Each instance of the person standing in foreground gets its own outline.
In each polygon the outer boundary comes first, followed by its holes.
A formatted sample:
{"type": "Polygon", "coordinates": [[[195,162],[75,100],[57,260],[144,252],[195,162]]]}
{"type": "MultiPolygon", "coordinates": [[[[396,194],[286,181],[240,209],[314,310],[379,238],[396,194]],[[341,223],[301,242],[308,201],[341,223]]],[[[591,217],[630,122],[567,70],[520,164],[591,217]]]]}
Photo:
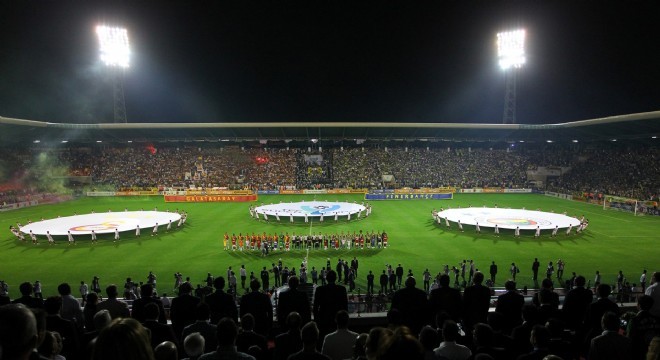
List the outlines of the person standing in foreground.
{"type": "Polygon", "coordinates": [[[348,311],[348,302],[346,289],[344,286],[336,284],[337,278],[337,274],[334,270],[329,270],[326,276],[328,284],[317,287],[314,295],[313,310],[314,319],[318,323],[322,336],[331,332],[334,326],[334,319],[337,312],[341,310],[348,311]]]}

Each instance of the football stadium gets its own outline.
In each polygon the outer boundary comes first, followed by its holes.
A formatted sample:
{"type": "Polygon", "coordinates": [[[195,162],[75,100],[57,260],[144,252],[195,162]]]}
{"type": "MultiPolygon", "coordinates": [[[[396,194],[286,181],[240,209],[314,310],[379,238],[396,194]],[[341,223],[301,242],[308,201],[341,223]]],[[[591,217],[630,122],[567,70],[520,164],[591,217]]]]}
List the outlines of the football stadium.
{"type": "MultiPolygon", "coordinates": [[[[441,360],[445,342],[464,347],[462,355],[484,353],[495,359],[515,359],[539,348],[562,359],[591,358],[599,348],[594,342],[613,320],[617,332],[631,340],[623,347],[640,359],[650,350],[657,326],[640,336],[632,326],[640,309],[657,316],[660,247],[656,244],[660,230],[660,111],[643,111],[554,122],[517,123],[515,93],[507,93],[503,123],[428,121],[216,121],[127,121],[121,79],[115,77],[111,121],[74,122],[0,115],[0,225],[4,230],[0,247],[0,297],[3,305],[15,302],[46,310],[45,325],[65,338],[60,353],[71,359],[103,359],[100,348],[117,358],[129,358],[116,348],[139,342],[145,328],[151,329],[143,358],[158,358],[168,351],[183,358],[232,347],[260,359],[285,359],[316,348],[330,358],[389,359],[433,353],[441,360]],[[107,329],[134,326],[131,340],[111,339],[107,329]],[[186,345],[191,332],[201,336],[203,351],[196,353],[186,345]],[[353,340],[333,343],[347,321],[353,340]],[[53,316],[70,320],[71,334],[54,326],[53,316]],[[290,349],[278,340],[284,333],[302,341],[290,349]],[[151,328],[150,320],[170,328],[171,338],[151,328]],[[212,336],[189,326],[213,323],[212,336]],[[479,342],[495,333],[504,336],[488,344],[479,342]],[[215,305],[219,295],[228,296],[230,305],[215,305]],[[106,302],[120,302],[122,316],[106,302]],[[75,310],[64,311],[72,297],[75,310]]],[[[100,37],[125,38],[125,30],[96,28],[100,37]]],[[[0,319],[11,319],[16,308],[0,307],[0,319]]],[[[122,59],[104,60],[109,67],[128,67],[122,59]]],[[[3,339],[0,351],[20,351],[3,339]]],[[[526,62],[507,57],[515,71],[526,62]]],[[[15,327],[0,325],[4,339],[15,327]]],[[[38,353],[52,352],[39,339],[38,353]]]]}

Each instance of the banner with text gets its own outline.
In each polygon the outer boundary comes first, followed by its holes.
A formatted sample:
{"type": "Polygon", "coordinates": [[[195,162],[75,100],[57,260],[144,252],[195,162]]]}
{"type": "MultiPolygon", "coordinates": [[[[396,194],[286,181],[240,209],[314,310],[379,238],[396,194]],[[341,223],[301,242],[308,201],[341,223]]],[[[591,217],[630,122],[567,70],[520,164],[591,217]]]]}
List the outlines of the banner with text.
{"type": "Polygon", "coordinates": [[[255,194],[253,195],[210,195],[190,195],[186,196],[180,195],[164,195],[165,202],[242,202],[257,201],[257,195],[255,194]]]}
{"type": "Polygon", "coordinates": [[[119,191],[115,192],[115,196],[150,196],[159,195],[159,192],[156,190],[152,191],[119,191]]]}
{"type": "Polygon", "coordinates": [[[440,187],[438,188],[416,188],[418,189],[410,188],[405,188],[395,189],[394,192],[397,193],[401,193],[405,194],[412,193],[452,193],[456,192],[456,189],[452,187],[440,187]]]}
{"type": "Polygon", "coordinates": [[[433,194],[427,193],[405,194],[393,194],[373,193],[365,194],[365,199],[368,200],[440,200],[453,199],[453,193],[437,193],[433,194]]]}
{"type": "Polygon", "coordinates": [[[113,191],[90,191],[85,194],[88,196],[115,196],[115,192],[113,191]]]}
{"type": "Polygon", "coordinates": [[[304,189],[306,190],[302,190],[303,194],[327,194],[327,190],[323,189],[304,189]]]}

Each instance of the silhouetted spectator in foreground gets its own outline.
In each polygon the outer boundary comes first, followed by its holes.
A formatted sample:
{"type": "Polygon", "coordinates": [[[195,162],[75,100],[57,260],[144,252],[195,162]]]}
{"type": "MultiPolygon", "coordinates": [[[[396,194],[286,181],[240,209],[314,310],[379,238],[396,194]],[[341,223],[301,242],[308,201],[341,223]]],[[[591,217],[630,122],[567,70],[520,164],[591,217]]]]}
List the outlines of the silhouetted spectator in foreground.
{"type": "Polygon", "coordinates": [[[450,275],[442,274],[439,279],[439,287],[432,290],[429,296],[429,305],[434,316],[443,311],[449,314],[452,320],[456,322],[460,321],[462,314],[462,296],[460,290],[450,287],[450,275]]]}
{"type": "Polygon", "coordinates": [[[508,279],[505,284],[506,293],[499,296],[497,301],[496,312],[500,313],[505,317],[504,332],[506,335],[510,334],[513,328],[521,324],[522,324],[522,308],[524,305],[524,297],[517,291],[515,282],[508,279]]]}
{"type": "Polygon", "coordinates": [[[129,360],[154,360],[154,354],[150,342],[149,333],[137,320],[130,318],[120,318],[112,321],[110,325],[101,331],[95,343],[92,360],[114,360],[118,359],[129,360]]]}
{"type": "Polygon", "coordinates": [[[199,333],[192,333],[185,337],[184,342],[184,347],[185,353],[189,357],[185,359],[192,360],[197,360],[204,352],[205,344],[205,340],[203,336],[199,333]]]}
{"type": "Polygon", "coordinates": [[[104,310],[102,309],[108,310],[113,320],[114,319],[124,317],[130,317],[130,312],[126,303],[122,301],[117,299],[118,295],[118,289],[116,285],[112,284],[106,288],[107,299],[99,303],[97,307],[97,311],[104,310]]]}
{"type": "Polygon", "coordinates": [[[170,315],[172,326],[178,339],[182,336],[183,330],[188,325],[193,324],[196,320],[196,315],[195,313],[197,305],[201,302],[200,298],[196,297],[191,294],[192,290],[192,285],[185,281],[179,288],[179,295],[172,300],[170,311],[170,315]]]}
{"type": "Polygon", "coordinates": [[[439,358],[444,357],[448,359],[459,360],[465,360],[469,358],[472,353],[470,349],[463,345],[457,344],[457,340],[460,336],[457,324],[453,320],[449,320],[444,322],[442,330],[442,334],[444,341],[440,343],[439,347],[434,350],[435,355],[439,358]]]}
{"type": "Polygon", "coordinates": [[[422,328],[419,335],[419,341],[422,346],[424,350],[424,360],[438,360],[434,353],[434,349],[438,347],[439,341],[438,342],[439,336],[437,330],[432,327],[427,325],[422,328]]]}
{"type": "Polygon", "coordinates": [[[300,315],[296,312],[292,312],[287,316],[286,322],[288,331],[279,335],[275,339],[275,343],[274,360],[286,360],[288,356],[301,350],[303,346],[300,332],[302,324],[300,315]]]}
{"type": "Polygon", "coordinates": [[[350,358],[352,354],[352,348],[354,345],[358,334],[352,331],[348,330],[349,314],[345,311],[342,310],[337,312],[335,319],[337,330],[325,336],[322,346],[322,353],[334,360],[341,360],[350,358]]]}
{"type": "Polygon", "coordinates": [[[225,317],[228,317],[232,319],[236,322],[238,321],[238,309],[233,296],[224,291],[225,283],[225,279],[220,276],[213,280],[213,285],[215,289],[215,292],[206,296],[204,300],[209,306],[210,310],[210,320],[212,324],[217,324],[219,320],[225,317]]]}
{"type": "MultiPolygon", "coordinates": [[[[154,298],[153,293],[154,289],[152,284],[147,283],[140,286],[140,298],[133,301],[132,306],[131,317],[137,320],[142,323],[146,320],[145,307],[149,304],[154,304],[158,307],[159,315],[157,321],[162,324],[166,324],[167,322],[166,311],[162,302],[159,298],[154,298]]],[[[179,336],[180,334],[176,335],[179,336]]]]}
{"type": "Polygon", "coordinates": [[[475,358],[477,354],[487,354],[491,356],[497,360],[507,360],[505,349],[495,347],[493,344],[493,336],[494,336],[492,328],[488,325],[483,323],[477,323],[474,327],[473,336],[473,340],[474,348],[473,355],[475,358]]]}
{"type": "Polygon", "coordinates": [[[381,334],[382,336],[379,341],[377,358],[380,360],[395,360],[399,359],[414,360],[420,360],[424,359],[424,350],[422,345],[410,331],[410,329],[402,325],[393,332],[385,332],[381,334]]]}
{"type": "Polygon", "coordinates": [[[327,284],[316,288],[314,296],[313,310],[314,320],[318,325],[321,335],[324,336],[329,333],[334,329],[334,321],[336,313],[341,310],[348,311],[348,302],[346,289],[344,286],[336,284],[337,278],[337,273],[331,269],[326,275],[327,284]]]}
{"type": "Polygon", "coordinates": [[[217,328],[215,324],[209,322],[209,305],[201,301],[197,306],[195,310],[196,320],[194,323],[189,325],[184,328],[181,336],[182,339],[188,336],[189,334],[197,332],[204,338],[205,342],[204,353],[215,350],[217,346],[217,342],[216,338],[217,328]]]}
{"type": "Polygon", "coordinates": [[[413,334],[418,334],[423,326],[430,322],[429,315],[430,312],[426,294],[423,290],[416,288],[416,281],[414,277],[408,277],[405,281],[405,287],[396,291],[393,295],[391,309],[396,309],[401,313],[403,320],[403,324],[408,327],[413,334]]]}
{"type": "Polygon", "coordinates": [[[605,284],[601,284],[597,287],[596,291],[599,297],[598,300],[591,304],[588,308],[585,320],[586,336],[586,345],[589,345],[593,338],[601,334],[602,330],[602,318],[605,313],[612,312],[618,315],[619,313],[619,308],[616,303],[609,299],[609,295],[611,294],[611,286],[605,284]]]}
{"type": "Polygon", "coordinates": [[[62,298],[59,296],[51,296],[46,299],[44,303],[44,308],[47,314],[46,327],[47,331],[57,331],[63,337],[64,341],[62,352],[62,355],[69,359],[73,359],[77,358],[80,348],[80,341],[77,329],[73,321],[65,319],[59,315],[62,304],[62,298]]]}
{"type": "Polygon", "coordinates": [[[254,356],[258,359],[263,358],[267,350],[267,340],[265,336],[259,334],[254,331],[255,321],[253,316],[249,313],[241,316],[241,333],[240,331],[237,337],[236,344],[238,351],[248,353],[251,347],[255,346],[259,349],[252,349],[260,356],[254,356]]]}
{"type": "Polygon", "coordinates": [[[164,342],[172,342],[175,346],[178,343],[177,338],[172,327],[167,324],[162,324],[158,322],[159,314],[159,309],[157,305],[153,303],[148,303],[144,309],[144,315],[146,319],[141,325],[150,330],[152,348],[155,350],[156,346],[164,342]]]}
{"type": "Polygon", "coordinates": [[[296,353],[289,356],[287,360],[331,360],[329,357],[317,351],[317,343],[319,340],[319,330],[315,322],[311,321],[304,326],[301,331],[301,336],[303,344],[303,349],[296,353]]]}
{"type": "Polygon", "coordinates": [[[25,282],[19,285],[19,290],[22,296],[12,301],[13,304],[19,303],[23,304],[29,308],[43,308],[43,300],[39,298],[33,297],[31,296],[33,291],[33,285],[29,282],[25,282]]]}
{"type": "Polygon", "coordinates": [[[631,340],[618,333],[620,323],[620,319],[617,313],[611,312],[606,312],[602,317],[602,327],[604,331],[601,335],[594,338],[591,341],[588,358],[591,360],[612,359],[626,359],[630,358],[631,344],[631,340]]]}
{"type": "Polygon", "coordinates": [[[520,360],[542,360],[545,356],[549,355],[549,347],[550,333],[547,328],[541,325],[535,325],[531,333],[530,342],[532,346],[533,350],[527,354],[521,355],[516,359],[520,360]]]}
{"type": "Polygon", "coordinates": [[[37,323],[34,315],[24,304],[13,304],[0,307],[0,358],[5,359],[29,359],[34,349],[38,344],[38,340],[37,323]]]}
{"type": "Polygon", "coordinates": [[[154,354],[155,360],[178,360],[178,351],[177,347],[174,343],[169,341],[165,341],[157,345],[154,350],[154,354]]]}
{"type": "Polygon", "coordinates": [[[199,360],[232,359],[247,360],[256,360],[253,356],[237,351],[235,344],[238,333],[238,328],[235,322],[230,318],[227,317],[220,320],[217,325],[217,336],[218,346],[216,350],[205,354],[199,357],[199,360]]]}
{"type": "Polygon", "coordinates": [[[586,281],[585,277],[580,275],[575,278],[575,287],[568,292],[564,300],[562,310],[564,320],[568,328],[573,330],[581,328],[588,308],[593,301],[593,292],[589,289],[585,288],[586,281]]]}
{"type": "Polygon", "coordinates": [[[273,307],[268,295],[259,291],[261,284],[257,279],[253,279],[250,283],[251,292],[242,296],[240,303],[240,313],[241,317],[249,313],[254,317],[255,323],[255,331],[260,334],[266,336],[268,335],[272,326],[273,318],[273,307]]]}
{"type": "Polygon", "coordinates": [[[306,293],[298,291],[299,279],[295,276],[288,277],[288,284],[289,288],[280,292],[278,297],[277,308],[277,316],[279,324],[282,328],[285,325],[287,316],[291,312],[295,311],[299,313],[303,320],[303,323],[308,323],[311,319],[311,308],[309,299],[306,293]]]}
{"type": "Polygon", "coordinates": [[[488,311],[490,306],[490,289],[482,284],[484,279],[484,274],[478,271],[474,273],[473,286],[469,286],[464,290],[463,297],[463,318],[465,327],[466,335],[469,339],[474,324],[479,323],[486,323],[488,311]]]}
{"type": "Polygon", "coordinates": [[[654,336],[660,334],[660,319],[651,315],[650,310],[652,308],[654,301],[649,295],[644,295],[639,297],[637,306],[639,311],[628,323],[627,330],[627,336],[631,339],[632,343],[631,343],[633,355],[633,359],[644,359],[649,345],[654,336]]]}
{"type": "Polygon", "coordinates": [[[67,283],[63,283],[58,286],[58,292],[61,296],[62,302],[62,306],[60,312],[61,317],[71,321],[75,324],[77,332],[82,333],[84,328],[84,318],[82,310],[81,305],[76,298],[71,295],[71,286],[67,283]]]}

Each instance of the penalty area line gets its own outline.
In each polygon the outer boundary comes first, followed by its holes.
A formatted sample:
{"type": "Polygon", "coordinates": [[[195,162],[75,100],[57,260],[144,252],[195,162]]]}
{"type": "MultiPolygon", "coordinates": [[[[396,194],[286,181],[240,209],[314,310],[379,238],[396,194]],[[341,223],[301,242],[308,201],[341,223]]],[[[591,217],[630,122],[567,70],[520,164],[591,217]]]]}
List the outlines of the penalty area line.
{"type": "Polygon", "coordinates": [[[568,209],[585,213],[593,214],[597,216],[600,216],[609,218],[625,222],[632,222],[629,220],[623,219],[607,215],[602,215],[604,214],[597,213],[590,211],[583,211],[585,210],[579,211],[582,209],[578,209],[570,207],[565,207],[568,209]]]}

